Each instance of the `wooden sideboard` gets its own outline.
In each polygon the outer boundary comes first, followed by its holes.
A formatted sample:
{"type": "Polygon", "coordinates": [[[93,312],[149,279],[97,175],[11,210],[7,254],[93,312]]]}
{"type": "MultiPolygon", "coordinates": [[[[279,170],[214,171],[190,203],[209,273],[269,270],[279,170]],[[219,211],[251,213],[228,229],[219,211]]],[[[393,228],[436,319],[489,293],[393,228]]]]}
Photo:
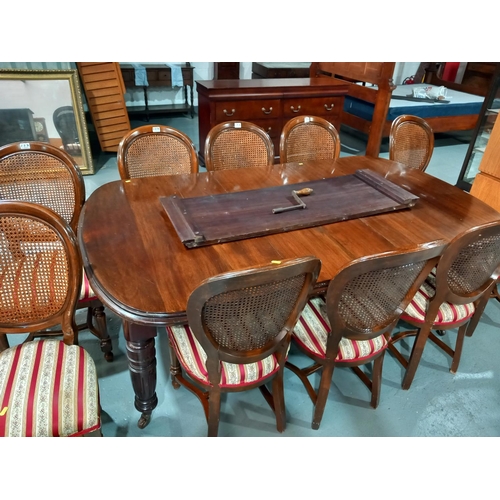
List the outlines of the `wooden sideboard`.
{"type": "Polygon", "coordinates": [[[143,88],[145,104],[144,106],[127,106],[128,114],[145,114],[149,122],[149,115],[153,113],[175,113],[190,112],[192,119],[194,116],[194,89],[193,66],[189,63],[178,65],[181,67],[183,80],[184,104],[154,105],[150,105],[148,98],[148,87],[172,87],[171,68],[165,64],[144,64],[148,82],[148,86],[137,86],[135,83],[135,68],[130,64],[122,64],[120,65],[125,87],[139,87],[143,88]],[[190,100],[188,100],[188,85],[190,88],[190,100]]]}
{"type": "Polygon", "coordinates": [[[285,123],[292,118],[299,115],[311,115],[323,117],[329,121],[339,130],[345,95],[348,91],[349,83],[333,78],[297,78],[279,79],[223,80],[197,81],[199,126],[200,161],[204,161],[204,146],[207,135],[211,128],[220,123],[232,120],[249,121],[263,128],[273,140],[275,151],[275,157],[279,157],[279,142],[282,129],[285,123]]]}

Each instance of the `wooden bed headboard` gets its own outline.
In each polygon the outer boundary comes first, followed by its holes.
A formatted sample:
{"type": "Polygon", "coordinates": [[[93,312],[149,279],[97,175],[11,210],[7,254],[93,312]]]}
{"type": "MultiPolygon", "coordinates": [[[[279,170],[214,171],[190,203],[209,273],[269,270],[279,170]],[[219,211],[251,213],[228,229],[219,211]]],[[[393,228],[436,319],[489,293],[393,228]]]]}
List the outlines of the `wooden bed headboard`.
{"type": "MultiPolygon", "coordinates": [[[[310,69],[310,77],[332,77],[345,80],[351,83],[348,95],[374,104],[374,113],[369,129],[366,156],[378,157],[379,155],[383,131],[394,85],[392,79],[396,62],[312,62],[310,69]],[[376,85],[376,87],[367,87],[365,83],[376,85]]],[[[360,119],[344,110],[342,114],[342,123],[356,129],[362,129],[360,119]]]]}

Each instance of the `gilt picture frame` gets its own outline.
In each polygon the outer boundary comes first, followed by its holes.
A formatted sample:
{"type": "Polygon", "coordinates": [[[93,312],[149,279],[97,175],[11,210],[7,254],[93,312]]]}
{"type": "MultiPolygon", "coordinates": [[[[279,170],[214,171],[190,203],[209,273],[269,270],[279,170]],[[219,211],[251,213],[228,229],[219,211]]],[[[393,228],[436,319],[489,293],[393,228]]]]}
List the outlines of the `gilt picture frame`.
{"type": "Polygon", "coordinates": [[[49,143],[66,151],[72,156],[83,175],[94,174],[94,169],[78,73],[77,69],[52,70],[0,69],[0,146],[14,142],[25,142],[36,141],[49,143]]]}

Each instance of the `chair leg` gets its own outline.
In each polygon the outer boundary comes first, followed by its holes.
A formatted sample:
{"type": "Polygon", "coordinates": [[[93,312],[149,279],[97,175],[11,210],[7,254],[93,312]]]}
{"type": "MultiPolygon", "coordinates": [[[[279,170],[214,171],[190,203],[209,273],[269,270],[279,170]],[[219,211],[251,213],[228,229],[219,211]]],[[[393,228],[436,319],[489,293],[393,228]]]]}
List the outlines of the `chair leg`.
{"type": "Polygon", "coordinates": [[[468,323],[466,330],[466,336],[471,337],[473,334],[479,322],[488,302],[489,297],[491,293],[487,292],[481,297],[476,305],[475,311],[472,317],[468,323]]]}
{"type": "Polygon", "coordinates": [[[402,383],[402,387],[405,391],[409,389],[413,380],[421,358],[431,328],[427,325],[423,325],[419,331],[416,337],[410,356],[408,364],[402,383]]]}
{"type": "Polygon", "coordinates": [[[277,428],[278,432],[282,433],[285,429],[286,425],[286,417],[285,404],[283,384],[283,369],[280,369],[278,373],[275,377],[272,382],[272,394],[274,405],[274,410],[276,418],[277,428]]]}
{"type": "Polygon", "coordinates": [[[100,344],[101,350],[104,354],[105,359],[109,362],[113,361],[114,357],[112,350],[112,345],[107,328],[105,315],[103,306],[96,306],[98,307],[88,308],[88,322],[90,331],[97,337],[100,339],[100,344]],[[96,325],[94,325],[93,318],[95,318],[96,325]]]}
{"type": "Polygon", "coordinates": [[[320,385],[318,392],[317,399],[314,409],[313,419],[312,424],[312,429],[318,430],[322,419],[331,384],[334,368],[333,363],[328,363],[323,366],[323,368],[321,376],[320,385]]]}
{"type": "Polygon", "coordinates": [[[371,390],[372,395],[371,400],[371,405],[375,410],[378,406],[380,397],[381,382],[383,363],[385,355],[383,352],[382,355],[375,359],[373,363],[372,383],[371,390]]]}
{"type": "Polygon", "coordinates": [[[171,382],[174,389],[179,389],[180,385],[176,377],[181,373],[181,367],[176,354],[175,350],[172,345],[169,338],[170,365],[170,370],[171,382]]]}
{"type": "Polygon", "coordinates": [[[220,388],[217,387],[212,389],[209,393],[208,404],[208,437],[217,437],[220,418],[220,413],[221,395],[220,388]]]}
{"type": "Polygon", "coordinates": [[[463,345],[466,332],[468,329],[468,325],[462,325],[459,329],[455,348],[452,362],[450,370],[451,373],[455,374],[458,369],[459,363],[460,362],[463,345]]]}

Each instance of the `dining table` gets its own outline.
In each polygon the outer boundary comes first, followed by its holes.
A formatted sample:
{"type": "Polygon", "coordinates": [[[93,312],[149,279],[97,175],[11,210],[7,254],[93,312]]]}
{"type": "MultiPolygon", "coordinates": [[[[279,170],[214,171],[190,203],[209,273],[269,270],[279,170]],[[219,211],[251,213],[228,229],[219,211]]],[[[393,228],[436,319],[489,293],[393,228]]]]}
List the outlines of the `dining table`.
{"type": "MultiPolygon", "coordinates": [[[[500,219],[500,213],[466,192],[431,175],[390,160],[365,156],[348,156],[334,160],[321,160],[188,174],[139,178],[106,183],[94,191],[84,205],[79,221],[78,236],[86,273],[94,291],[105,306],[121,317],[136,410],[140,412],[138,427],[145,428],[158,402],[156,391],[156,360],[155,339],[156,335],[167,335],[165,326],[187,323],[186,306],[191,292],[204,280],[222,273],[263,266],[275,261],[314,255],[323,263],[314,293],[324,292],[330,280],[354,260],[392,251],[412,251],[435,245],[442,251],[453,238],[472,227],[500,219]],[[252,199],[246,193],[275,193],[274,188],[293,189],[336,177],[351,176],[360,172],[369,172],[411,195],[413,203],[379,212],[363,210],[371,195],[361,190],[350,190],[347,195],[352,211],[329,220],[307,222],[307,210],[292,210],[278,215],[284,223],[271,231],[256,231],[216,238],[212,241],[183,238],[171,201],[195,203],[199,218],[216,230],[239,218],[238,203],[224,213],[213,214],[209,209],[214,204],[196,205],[199,200],[220,200],[238,194],[237,200],[252,199]],[[300,216],[307,223],[287,225],[286,220],[295,220],[300,216]]],[[[324,206],[332,205],[343,192],[342,188],[321,201],[324,206]]],[[[269,215],[252,217],[264,225],[269,215]]],[[[314,194],[300,199],[311,206],[314,194]]],[[[281,199],[272,199],[276,206],[283,204],[281,199]]]]}

